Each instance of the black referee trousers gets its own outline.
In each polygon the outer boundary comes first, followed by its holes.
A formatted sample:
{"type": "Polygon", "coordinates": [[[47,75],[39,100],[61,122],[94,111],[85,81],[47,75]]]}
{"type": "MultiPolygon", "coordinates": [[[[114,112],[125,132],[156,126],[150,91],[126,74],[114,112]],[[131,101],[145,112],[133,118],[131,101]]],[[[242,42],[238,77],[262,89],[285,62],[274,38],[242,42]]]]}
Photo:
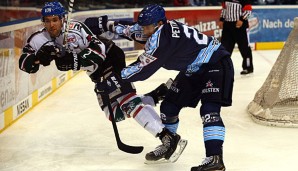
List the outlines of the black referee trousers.
{"type": "Polygon", "coordinates": [[[236,28],[236,22],[229,22],[225,21],[223,24],[222,36],[221,41],[222,44],[227,50],[229,52],[232,54],[235,44],[237,43],[239,49],[243,59],[242,66],[243,70],[253,71],[252,51],[249,45],[248,36],[246,29],[248,28],[248,21],[244,21],[242,27],[240,28],[236,28]]]}

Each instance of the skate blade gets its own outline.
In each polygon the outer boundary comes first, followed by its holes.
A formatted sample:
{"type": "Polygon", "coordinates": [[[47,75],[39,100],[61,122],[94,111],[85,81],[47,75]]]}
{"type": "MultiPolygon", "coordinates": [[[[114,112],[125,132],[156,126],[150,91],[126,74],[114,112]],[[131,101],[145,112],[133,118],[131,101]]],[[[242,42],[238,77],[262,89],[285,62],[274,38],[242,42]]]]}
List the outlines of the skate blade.
{"type": "Polygon", "coordinates": [[[153,161],[145,160],[144,164],[156,164],[169,163],[173,163],[177,161],[181,155],[187,145],[188,141],[184,139],[180,139],[178,143],[179,149],[177,146],[177,148],[170,158],[168,159],[163,158],[159,160],[155,161],[153,161]]]}
{"type": "Polygon", "coordinates": [[[180,139],[179,144],[178,142],[179,149],[177,148],[170,158],[169,157],[170,162],[174,163],[175,162],[178,160],[184,150],[187,145],[188,141],[184,139],[180,139]]]}
{"type": "MultiPolygon", "coordinates": [[[[199,167],[193,167],[192,166],[191,171],[197,171],[199,167]]],[[[225,171],[225,168],[219,170],[218,169],[214,170],[211,171],[225,171]]]]}
{"type": "Polygon", "coordinates": [[[154,164],[160,164],[167,163],[171,163],[171,161],[164,158],[162,158],[162,159],[154,161],[145,160],[145,162],[144,163],[149,165],[154,164]]]}

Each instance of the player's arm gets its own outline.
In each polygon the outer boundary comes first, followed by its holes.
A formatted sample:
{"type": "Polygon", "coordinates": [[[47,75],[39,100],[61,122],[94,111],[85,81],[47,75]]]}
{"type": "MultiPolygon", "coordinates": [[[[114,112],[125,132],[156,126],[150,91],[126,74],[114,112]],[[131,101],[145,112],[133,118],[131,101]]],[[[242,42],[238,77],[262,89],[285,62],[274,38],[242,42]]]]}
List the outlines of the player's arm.
{"type": "Polygon", "coordinates": [[[133,40],[139,43],[144,44],[145,44],[148,38],[147,36],[143,34],[143,30],[141,26],[136,23],[126,24],[126,22],[125,21],[121,21],[117,22],[115,21],[113,25],[114,25],[112,32],[115,33],[121,37],[131,40],[133,40]]]}
{"type": "Polygon", "coordinates": [[[122,79],[123,79],[129,82],[141,81],[146,79],[150,77],[152,75],[159,69],[165,65],[168,57],[173,53],[173,51],[169,46],[169,41],[164,35],[154,34],[147,42],[145,50],[138,58],[135,62],[131,64],[122,70],[121,75],[122,79]]]}
{"type": "Polygon", "coordinates": [[[21,56],[19,60],[19,68],[23,71],[27,72],[28,73],[36,73],[39,69],[39,65],[47,66],[50,65],[51,61],[56,58],[57,58],[57,54],[59,50],[54,46],[45,44],[38,49],[35,48],[30,45],[30,43],[27,43],[25,47],[23,49],[21,56]]]}
{"type": "Polygon", "coordinates": [[[130,82],[140,81],[144,80],[148,78],[156,72],[161,66],[160,62],[159,62],[158,58],[155,57],[150,55],[145,52],[139,56],[137,61],[136,61],[129,65],[121,71],[121,75],[122,79],[127,81],[130,82]]]}
{"type": "Polygon", "coordinates": [[[96,17],[91,17],[87,18],[84,22],[90,29],[94,34],[99,35],[105,32],[109,31],[114,33],[118,35],[123,38],[130,40],[133,40],[142,44],[145,44],[148,37],[143,34],[143,30],[142,29],[137,23],[123,20],[113,21],[109,21],[107,16],[105,14],[104,16],[96,17]]]}
{"type": "Polygon", "coordinates": [[[93,80],[91,81],[97,82],[100,78],[102,70],[102,65],[106,58],[106,45],[99,40],[90,30],[86,25],[80,22],[76,23],[82,26],[80,27],[74,27],[76,34],[76,41],[72,42],[68,42],[68,46],[69,52],[72,52],[73,54],[78,56],[80,66],[82,70],[86,70],[88,75],[93,80]]]}

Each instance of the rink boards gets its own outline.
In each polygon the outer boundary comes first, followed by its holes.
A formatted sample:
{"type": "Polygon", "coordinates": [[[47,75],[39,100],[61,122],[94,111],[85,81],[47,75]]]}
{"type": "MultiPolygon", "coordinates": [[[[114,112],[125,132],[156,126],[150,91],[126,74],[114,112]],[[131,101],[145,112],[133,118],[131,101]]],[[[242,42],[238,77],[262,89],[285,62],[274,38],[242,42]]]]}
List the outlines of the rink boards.
{"type": "Polygon", "coordinates": [[[14,105],[10,107],[8,107],[5,111],[0,114],[0,133],[6,129],[4,128],[6,128],[20,118],[28,111],[52,93],[79,72],[69,71],[68,71],[61,74],[54,78],[49,82],[40,88],[36,90],[31,94],[14,105]]]}

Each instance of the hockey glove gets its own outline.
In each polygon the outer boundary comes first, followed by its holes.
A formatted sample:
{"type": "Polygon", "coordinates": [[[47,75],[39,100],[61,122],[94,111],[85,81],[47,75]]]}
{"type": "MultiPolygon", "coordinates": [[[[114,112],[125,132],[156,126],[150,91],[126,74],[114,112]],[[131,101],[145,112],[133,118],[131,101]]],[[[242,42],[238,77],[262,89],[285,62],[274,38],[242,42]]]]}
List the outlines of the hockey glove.
{"type": "MultiPolygon", "coordinates": [[[[104,94],[107,92],[105,91],[107,84],[106,86],[107,82],[105,81],[101,81],[103,82],[97,82],[94,90],[97,96],[98,102],[102,110],[105,111],[104,109],[107,107],[108,103],[109,103],[113,106],[114,110],[114,118],[116,122],[118,122],[124,120],[126,118],[119,105],[113,105],[114,103],[118,104],[118,102],[116,101],[111,101],[111,99],[109,99],[110,101],[103,100],[104,95],[105,96],[108,96],[108,94],[104,94]]],[[[112,113],[108,112],[107,111],[106,116],[110,121],[111,119],[110,114],[112,113]]]]}
{"type": "Polygon", "coordinates": [[[122,21],[118,23],[116,21],[113,25],[113,29],[115,30],[114,32],[121,37],[125,38],[129,40],[134,40],[142,44],[145,44],[148,38],[148,36],[144,35],[143,30],[141,26],[137,24],[127,25],[122,24],[122,23],[126,23],[122,21]]]}
{"type": "Polygon", "coordinates": [[[39,69],[39,64],[36,63],[36,60],[35,51],[28,43],[23,49],[22,55],[21,56],[19,60],[19,68],[23,71],[27,72],[28,73],[36,73],[39,69]]]}
{"type": "Polygon", "coordinates": [[[69,53],[67,52],[64,54],[66,55],[61,57],[55,58],[55,63],[58,70],[62,71],[75,70],[79,70],[80,68],[80,63],[79,58],[75,59],[73,53],[69,53]],[[76,60],[78,61],[75,61],[76,60]]]}
{"type": "Polygon", "coordinates": [[[107,31],[109,31],[108,28],[107,24],[108,22],[108,16],[106,15],[98,17],[91,17],[87,18],[84,22],[84,24],[86,24],[94,34],[99,35],[107,31]]]}
{"type": "Polygon", "coordinates": [[[39,64],[35,64],[35,55],[33,54],[29,54],[23,53],[25,54],[22,54],[19,60],[19,68],[23,71],[24,71],[28,73],[36,73],[39,69],[39,64]]]}
{"type": "Polygon", "coordinates": [[[57,59],[57,54],[59,53],[59,49],[52,45],[48,46],[50,45],[45,45],[41,47],[36,54],[36,58],[40,63],[41,64],[44,66],[46,66],[50,65],[51,61],[55,59],[56,57],[57,59]]]}
{"type": "Polygon", "coordinates": [[[165,99],[165,97],[173,82],[173,81],[170,77],[169,80],[165,83],[163,83],[160,85],[155,89],[148,93],[144,94],[146,96],[151,96],[153,98],[155,105],[159,103],[159,101],[161,101],[165,99]]]}

